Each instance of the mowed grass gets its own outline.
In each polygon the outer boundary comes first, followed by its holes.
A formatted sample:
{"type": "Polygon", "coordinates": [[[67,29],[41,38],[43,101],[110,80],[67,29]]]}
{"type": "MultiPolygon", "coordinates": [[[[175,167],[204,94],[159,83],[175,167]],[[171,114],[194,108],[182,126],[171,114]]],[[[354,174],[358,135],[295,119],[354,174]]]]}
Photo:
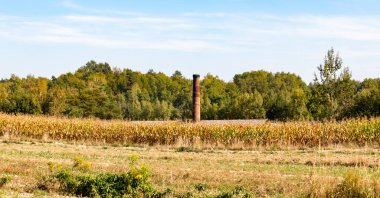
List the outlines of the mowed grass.
{"type": "Polygon", "coordinates": [[[0,197],[64,196],[61,192],[47,192],[38,190],[36,186],[42,175],[46,175],[49,171],[47,164],[51,162],[67,165],[71,164],[74,158],[80,156],[90,163],[93,171],[100,173],[110,172],[117,173],[125,172],[129,165],[128,160],[131,155],[140,155],[140,161],[145,163],[151,170],[151,181],[156,188],[163,190],[169,188],[179,194],[191,193],[195,197],[203,197],[207,195],[217,195],[235,188],[240,187],[252,193],[253,197],[305,197],[310,194],[323,197],[339,185],[347,174],[351,172],[356,172],[365,180],[371,183],[371,179],[379,177],[380,150],[373,148],[352,148],[334,147],[323,149],[312,149],[300,150],[296,149],[282,150],[274,150],[266,149],[246,151],[242,150],[199,149],[162,146],[133,147],[119,146],[102,146],[55,143],[8,141],[3,140],[0,144],[0,176],[8,176],[12,178],[10,182],[0,188],[0,197]],[[205,190],[200,190],[195,186],[205,186],[205,190]]]}

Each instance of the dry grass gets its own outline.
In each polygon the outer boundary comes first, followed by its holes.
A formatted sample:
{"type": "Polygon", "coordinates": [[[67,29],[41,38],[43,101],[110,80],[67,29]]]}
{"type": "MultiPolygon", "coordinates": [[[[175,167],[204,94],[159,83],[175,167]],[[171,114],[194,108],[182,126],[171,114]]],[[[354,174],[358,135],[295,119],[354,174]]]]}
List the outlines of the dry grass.
{"type": "MultiPolygon", "coordinates": [[[[0,191],[0,195],[18,194],[24,196],[35,196],[36,192],[34,188],[39,177],[49,171],[46,163],[51,162],[70,164],[75,156],[82,156],[92,164],[92,168],[98,172],[124,172],[128,167],[128,159],[131,154],[136,154],[152,169],[152,178],[154,185],[160,189],[170,188],[181,193],[191,192],[197,196],[202,196],[202,193],[215,194],[240,185],[258,197],[273,196],[283,196],[287,197],[302,196],[311,192],[318,196],[322,197],[342,180],[349,171],[357,171],[366,178],[378,175],[380,149],[357,149],[337,148],[330,150],[268,150],[246,151],[216,150],[198,150],[194,152],[190,149],[180,153],[178,148],[164,147],[124,147],[76,145],[57,143],[3,142],[0,146],[0,175],[11,175],[14,179],[0,191]],[[201,182],[208,185],[206,192],[199,192],[193,187],[201,182]]],[[[55,191],[46,196],[58,196],[55,191]]]]}

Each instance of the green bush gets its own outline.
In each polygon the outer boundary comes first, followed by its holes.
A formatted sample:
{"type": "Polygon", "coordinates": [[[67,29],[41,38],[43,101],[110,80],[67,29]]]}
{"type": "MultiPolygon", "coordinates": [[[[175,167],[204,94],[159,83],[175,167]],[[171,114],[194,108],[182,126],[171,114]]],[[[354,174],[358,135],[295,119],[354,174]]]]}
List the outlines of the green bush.
{"type": "Polygon", "coordinates": [[[156,193],[152,186],[147,180],[148,178],[140,174],[136,175],[131,172],[120,174],[110,173],[106,173],[93,176],[85,174],[73,175],[66,171],[61,171],[57,173],[56,177],[60,183],[62,188],[65,192],[79,196],[94,197],[122,197],[125,195],[132,195],[133,197],[148,196],[150,197],[156,193]]]}
{"type": "Polygon", "coordinates": [[[126,196],[133,197],[161,197],[170,191],[160,192],[155,189],[150,182],[150,176],[148,167],[143,164],[141,166],[137,166],[138,156],[132,155],[130,158],[130,169],[124,173],[107,173],[95,174],[90,171],[90,163],[79,157],[74,158],[74,165],[71,167],[63,167],[54,163],[48,163],[49,168],[52,173],[48,179],[44,178],[43,182],[40,182],[39,189],[46,190],[48,186],[55,186],[51,184],[56,182],[63,193],[83,197],[122,197],[126,196]]]}

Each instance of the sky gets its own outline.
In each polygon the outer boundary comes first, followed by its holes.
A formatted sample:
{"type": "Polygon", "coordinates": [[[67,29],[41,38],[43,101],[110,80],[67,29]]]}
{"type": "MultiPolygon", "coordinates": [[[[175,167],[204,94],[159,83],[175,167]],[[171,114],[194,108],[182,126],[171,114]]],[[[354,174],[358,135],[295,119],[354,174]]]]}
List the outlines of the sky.
{"type": "Polygon", "coordinates": [[[181,71],[184,76],[189,78],[194,74],[205,76],[208,72],[226,81],[231,81],[235,74],[256,70],[297,73],[305,82],[312,82],[318,65],[322,63],[327,50],[333,47],[343,59],[343,64],[351,70],[353,78],[357,80],[380,77],[380,1],[376,0],[125,0],[121,1],[103,0],[0,0],[0,78],[9,78],[12,73],[22,77],[29,75],[49,77],[69,72],[74,72],[88,61],[107,62],[113,67],[128,68],[146,73],[149,69],[171,75],[176,70],[181,71]]]}

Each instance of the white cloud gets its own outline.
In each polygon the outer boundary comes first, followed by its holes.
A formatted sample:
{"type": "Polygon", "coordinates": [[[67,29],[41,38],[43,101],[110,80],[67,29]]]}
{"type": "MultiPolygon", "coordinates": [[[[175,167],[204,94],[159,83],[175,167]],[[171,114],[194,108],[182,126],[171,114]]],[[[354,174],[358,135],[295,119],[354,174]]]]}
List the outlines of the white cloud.
{"type": "Polygon", "coordinates": [[[322,38],[328,38],[343,39],[352,40],[375,41],[380,41],[380,27],[378,23],[380,17],[358,17],[342,16],[332,17],[310,16],[300,16],[298,17],[293,17],[289,18],[289,22],[295,27],[293,32],[300,35],[304,36],[322,38]]]}
{"type": "MultiPolygon", "coordinates": [[[[179,21],[161,18],[147,18],[149,17],[140,18],[126,19],[111,17],[79,16],[68,16],[63,18],[69,20],[47,21],[43,21],[26,18],[19,18],[19,20],[7,21],[4,31],[0,31],[0,39],[8,40],[10,39],[27,42],[66,44],[71,44],[110,48],[121,49],[150,49],[173,50],[181,50],[188,51],[204,49],[213,47],[206,41],[188,38],[180,38],[176,37],[170,38],[157,35],[149,35],[153,32],[143,32],[150,28],[162,30],[161,25],[166,24],[166,26],[181,29],[179,21]],[[121,28],[108,28],[109,23],[114,23],[118,24],[123,23],[121,28]],[[139,27],[135,30],[133,26],[122,26],[128,23],[139,23],[139,27]],[[73,20],[80,24],[70,24],[73,20]],[[97,24],[88,24],[90,21],[97,24]],[[159,27],[152,27],[152,24],[159,27]],[[127,33],[123,31],[125,29],[127,33]]],[[[166,32],[169,29],[164,28],[166,32]]]]}
{"type": "Polygon", "coordinates": [[[142,16],[122,16],[124,17],[119,16],[113,17],[115,16],[109,16],[89,15],[68,15],[61,17],[65,20],[73,22],[88,23],[92,23],[101,25],[106,24],[113,24],[122,26],[123,25],[128,25],[128,24],[136,26],[150,26],[148,25],[162,26],[157,29],[166,29],[165,26],[175,28],[173,27],[182,28],[186,28],[186,29],[194,27],[194,25],[184,20],[177,19],[171,18],[156,17],[142,16]]]}
{"type": "Polygon", "coordinates": [[[62,0],[61,5],[67,8],[74,9],[80,9],[84,8],[80,5],[71,1],[67,0],[64,1],[63,2],[62,0]]]}
{"type": "MultiPolygon", "coordinates": [[[[112,48],[133,49],[153,49],[194,51],[203,50],[215,50],[235,52],[241,50],[246,50],[268,46],[274,46],[292,40],[306,39],[310,42],[316,42],[327,39],[372,42],[380,42],[380,26],[378,22],[380,17],[374,16],[359,17],[349,16],[318,16],[302,15],[285,17],[267,14],[205,13],[187,13],[176,16],[167,17],[146,15],[122,15],[118,14],[98,15],[74,14],[48,18],[28,18],[0,16],[0,25],[0,39],[11,39],[31,42],[64,43],[112,48]]],[[[67,7],[79,8],[81,6],[69,1],[63,1],[67,7]]]]}
{"type": "Polygon", "coordinates": [[[228,13],[222,12],[207,13],[197,12],[189,12],[187,13],[183,13],[182,16],[189,17],[228,17],[235,16],[235,14],[228,13]]]}
{"type": "Polygon", "coordinates": [[[123,22],[123,19],[115,17],[100,16],[86,15],[66,15],[68,16],[63,16],[64,19],[78,22],[93,23],[114,23],[123,22]]]}

